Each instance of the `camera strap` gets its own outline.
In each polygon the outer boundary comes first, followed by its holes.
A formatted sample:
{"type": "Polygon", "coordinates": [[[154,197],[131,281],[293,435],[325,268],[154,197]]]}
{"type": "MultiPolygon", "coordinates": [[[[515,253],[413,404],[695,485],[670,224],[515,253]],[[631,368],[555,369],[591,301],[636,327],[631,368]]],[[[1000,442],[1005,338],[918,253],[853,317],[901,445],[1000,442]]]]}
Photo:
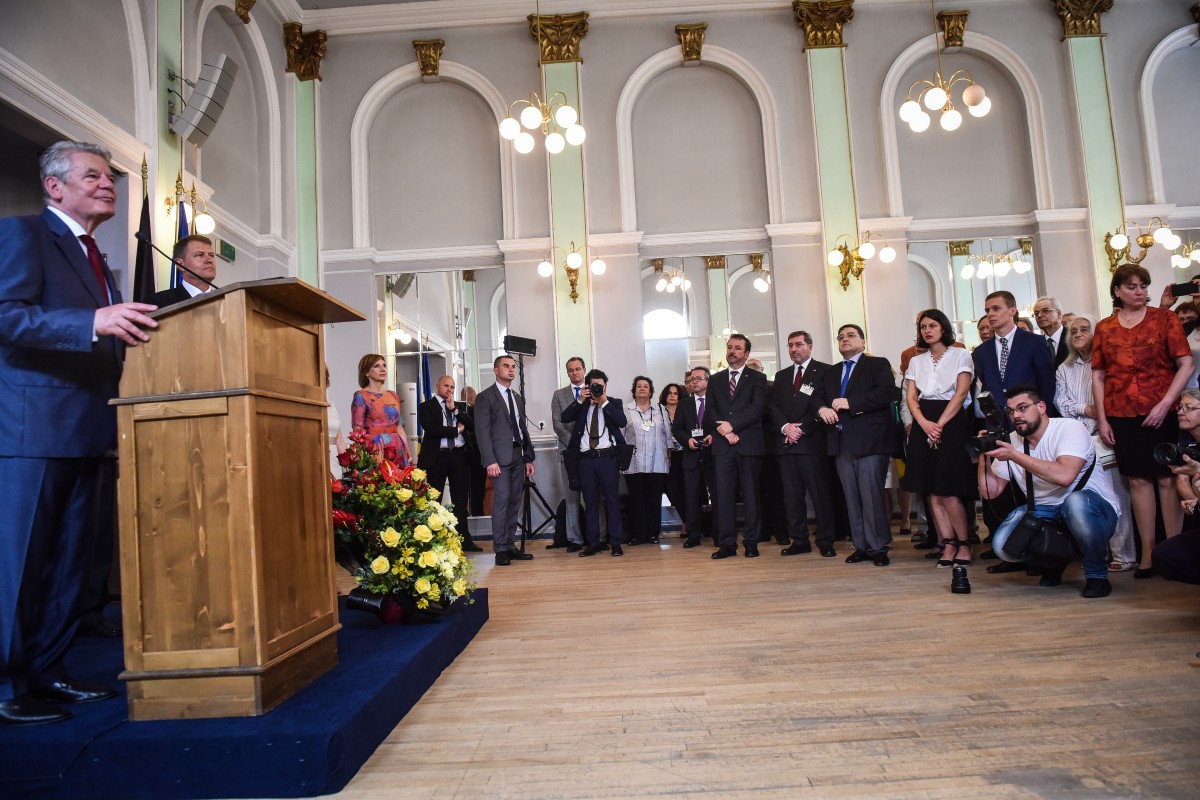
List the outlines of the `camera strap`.
{"type": "MultiPolygon", "coordinates": [[[[1035,508],[1032,473],[1030,469],[1024,469],[1025,477],[1027,500],[1027,511],[1032,514],[1035,508]]],[[[1094,454],[1093,459],[1085,472],[1075,486],[1071,493],[1078,491],[1084,487],[1088,481],[1094,469],[1097,460],[1094,454]]],[[[1024,454],[1030,455],[1030,447],[1027,439],[1023,439],[1024,454]]],[[[1011,464],[1010,466],[1010,476],[1011,474],[1011,464]]]]}

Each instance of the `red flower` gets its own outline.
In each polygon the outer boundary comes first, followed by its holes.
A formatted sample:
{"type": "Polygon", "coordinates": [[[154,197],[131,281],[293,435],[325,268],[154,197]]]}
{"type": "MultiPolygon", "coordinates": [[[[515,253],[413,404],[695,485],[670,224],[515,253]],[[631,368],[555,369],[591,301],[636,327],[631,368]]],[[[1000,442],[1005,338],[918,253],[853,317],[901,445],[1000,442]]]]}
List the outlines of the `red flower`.
{"type": "Polygon", "coordinates": [[[349,450],[348,450],[337,455],[337,461],[341,466],[346,467],[350,466],[354,460],[354,454],[349,450]]]}
{"type": "Polygon", "coordinates": [[[383,460],[379,466],[380,477],[387,483],[392,484],[398,483],[403,474],[391,460],[383,460]]]}
{"type": "Polygon", "coordinates": [[[359,518],[355,514],[339,509],[334,509],[332,512],[333,528],[355,529],[354,528],[359,518]]]}
{"type": "Polygon", "coordinates": [[[341,494],[345,491],[345,487],[342,481],[335,479],[331,481],[331,490],[333,494],[341,494]]]}

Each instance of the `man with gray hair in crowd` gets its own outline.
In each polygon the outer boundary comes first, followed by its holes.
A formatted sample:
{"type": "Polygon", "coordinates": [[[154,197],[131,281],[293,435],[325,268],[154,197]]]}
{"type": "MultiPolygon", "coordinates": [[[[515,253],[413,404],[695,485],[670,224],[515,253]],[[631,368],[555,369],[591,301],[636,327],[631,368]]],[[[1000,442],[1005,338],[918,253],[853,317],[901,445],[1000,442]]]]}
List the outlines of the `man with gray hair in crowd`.
{"type": "Polygon", "coordinates": [[[1046,347],[1051,356],[1055,368],[1062,364],[1069,355],[1068,342],[1063,317],[1063,309],[1061,305],[1053,296],[1041,296],[1035,301],[1032,312],[1036,324],[1042,332],[1046,347]]]}

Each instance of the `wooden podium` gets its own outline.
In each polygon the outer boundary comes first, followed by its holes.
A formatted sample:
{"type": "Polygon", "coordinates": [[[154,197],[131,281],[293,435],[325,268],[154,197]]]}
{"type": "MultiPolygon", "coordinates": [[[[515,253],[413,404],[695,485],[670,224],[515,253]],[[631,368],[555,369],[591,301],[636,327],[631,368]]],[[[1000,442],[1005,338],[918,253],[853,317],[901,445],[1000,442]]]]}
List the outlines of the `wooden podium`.
{"type": "Polygon", "coordinates": [[[152,314],[160,323],[149,342],[127,350],[118,406],[120,555],[127,692],[132,720],[261,715],[337,664],[337,616],[329,487],[323,323],[365,319],[360,313],[295,278],[281,278],[231,285],[152,314]]]}

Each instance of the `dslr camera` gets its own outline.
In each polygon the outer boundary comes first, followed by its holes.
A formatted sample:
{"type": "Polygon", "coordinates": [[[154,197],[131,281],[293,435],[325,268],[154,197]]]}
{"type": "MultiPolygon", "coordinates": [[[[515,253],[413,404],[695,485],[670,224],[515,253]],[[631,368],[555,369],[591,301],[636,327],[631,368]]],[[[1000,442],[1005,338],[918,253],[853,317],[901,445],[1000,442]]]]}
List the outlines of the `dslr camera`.
{"type": "Polygon", "coordinates": [[[596,398],[604,395],[606,390],[605,384],[595,381],[588,385],[589,392],[592,398],[596,398]]]}
{"type": "Polygon", "coordinates": [[[977,398],[978,406],[983,415],[986,429],[985,433],[967,438],[966,449],[971,456],[976,458],[985,453],[996,449],[1000,441],[1007,440],[1006,423],[1004,412],[999,409],[992,394],[988,392],[981,392],[977,398]]]}
{"type": "Polygon", "coordinates": [[[1183,458],[1184,454],[1194,461],[1200,461],[1200,445],[1194,444],[1177,445],[1173,443],[1165,442],[1157,445],[1153,451],[1153,458],[1158,464],[1166,466],[1180,466],[1184,464],[1183,458]]]}

